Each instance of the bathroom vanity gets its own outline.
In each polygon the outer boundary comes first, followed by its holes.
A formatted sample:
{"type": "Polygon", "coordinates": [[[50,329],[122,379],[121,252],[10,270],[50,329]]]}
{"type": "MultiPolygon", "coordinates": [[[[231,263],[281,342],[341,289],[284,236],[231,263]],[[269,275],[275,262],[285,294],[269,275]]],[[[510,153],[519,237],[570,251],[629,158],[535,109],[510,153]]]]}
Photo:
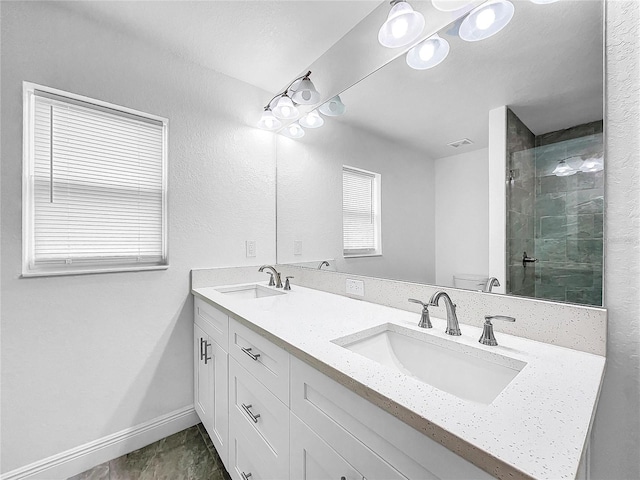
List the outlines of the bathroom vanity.
{"type": "Polygon", "coordinates": [[[478,344],[483,329],[465,324],[461,316],[461,337],[445,335],[445,320],[432,317],[433,329],[418,328],[418,314],[295,285],[288,292],[255,282],[239,282],[225,286],[194,286],[195,408],[233,479],[313,479],[539,478],[584,478],[589,433],[604,370],[605,357],[496,332],[497,347],[478,344]]]}

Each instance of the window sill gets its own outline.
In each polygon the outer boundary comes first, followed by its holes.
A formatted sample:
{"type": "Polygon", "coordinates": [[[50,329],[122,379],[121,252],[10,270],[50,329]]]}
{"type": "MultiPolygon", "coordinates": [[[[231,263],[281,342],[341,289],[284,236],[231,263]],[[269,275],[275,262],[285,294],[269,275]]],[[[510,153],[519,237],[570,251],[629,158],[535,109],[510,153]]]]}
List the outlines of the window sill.
{"type": "Polygon", "coordinates": [[[343,254],[343,258],[350,258],[369,257],[381,257],[383,253],[371,253],[367,254],[363,253],[361,254],[343,254]]]}
{"type": "Polygon", "coordinates": [[[131,272],[165,270],[169,268],[169,265],[152,265],[154,266],[138,267],[118,267],[99,269],[72,270],[64,271],[45,271],[23,272],[20,277],[23,278],[60,276],[80,275],[97,274],[108,273],[131,272]]]}

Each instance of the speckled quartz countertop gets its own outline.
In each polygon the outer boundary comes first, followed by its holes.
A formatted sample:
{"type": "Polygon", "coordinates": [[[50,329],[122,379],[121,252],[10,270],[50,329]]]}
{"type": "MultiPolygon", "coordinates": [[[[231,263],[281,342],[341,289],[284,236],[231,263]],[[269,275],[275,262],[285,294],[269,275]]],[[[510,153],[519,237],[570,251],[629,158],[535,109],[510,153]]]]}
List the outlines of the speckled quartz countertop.
{"type": "Polygon", "coordinates": [[[446,321],[432,316],[433,328],[427,330],[416,327],[420,316],[414,313],[335,295],[294,285],[287,294],[249,300],[235,298],[217,291],[217,287],[195,288],[192,293],[228,313],[234,318],[281,347],[478,466],[500,478],[533,478],[548,479],[575,478],[596,405],[605,365],[604,357],[495,332],[499,346],[491,347],[478,344],[481,329],[461,323],[462,336],[454,337],[445,334],[446,321]],[[525,367],[489,405],[467,401],[386,367],[337,345],[333,340],[388,323],[394,324],[475,349],[484,350],[526,363],[525,367]]]}

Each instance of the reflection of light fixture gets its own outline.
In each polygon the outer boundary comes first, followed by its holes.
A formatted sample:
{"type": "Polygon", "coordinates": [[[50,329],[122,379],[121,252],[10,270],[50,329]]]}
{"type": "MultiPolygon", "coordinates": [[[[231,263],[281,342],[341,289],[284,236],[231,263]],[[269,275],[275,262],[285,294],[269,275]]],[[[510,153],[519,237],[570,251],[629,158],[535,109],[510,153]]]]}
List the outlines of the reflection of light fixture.
{"type": "Polygon", "coordinates": [[[322,105],[318,108],[319,112],[325,115],[330,116],[339,116],[345,113],[346,107],[342,102],[338,94],[331,99],[322,105]]]}
{"type": "Polygon", "coordinates": [[[266,107],[258,123],[258,127],[267,130],[274,130],[280,127],[282,124],[278,118],[274,116],[270,109],[266,107]]]}
{"type": "Polygon", "coordinates": [[[531,0],[532,3],[539,4],[548,4],[557,2],[559,0],[531,0]]]}
{"type": "Polygon", "coordinates": [[[320,95],[311,81],[308,76],[310,72],[296,85],[294,84],[289,88],[294,92],[291,97],[294,102],[298,104],[314,104],[318,102],[320,98],[320,95]]]}
{"type": "Polygon", "coordinates": [[[308,128],[318,128],[324,124],[324,119],[318,114],[317,110],[313,110],[305,116],[301,118],[299,122],[303,127],[308,128]]]}
{"type": "Polygon", "coordinates": [[[581,172],[589,173],[602,171],[604,167],[604,161],[603,157],[591,157],[593,158],[588,158],[583,161],[579,168],[581,172]]]}
{"type": "Polygon", "coordinates": [[[393,48],[405,46],[416,40],[423,30],[425,23],[424,17],[421,13],[414,11],[412,7],[404,0],[391,0],[392,7],[387,19],[379,30],[378,39],[380,44],[386,47],[393,48]]]}
{"type": "Polygon", "coordinates": [[[577,171],[568,165],[565,160],[560,160],[552,173],[557,176],[561,177],[574,175],[577,171]]]}
{"type": "Polygon", "coordinates": [[[297,118],[299,114],[298,109],[294,105],[291,99],[285,93],[277,100],[273,109],[272,110],[274,115],[279,118],[284,120],[288,120],[297,118]]]}
{"type": "Polygon", "coordinates": [[[286,136],[292,138],[299,138],[304,136],[305,132],[303,128],[296,122],[294,122],[283,129],[281,133],[286,136]]]}
{"type": "Polygon", "coordinates": [[[412,68],[420,70],[432,68],[439,64],[446,58],[449,53],[450,47],[448,42],[436,34],[425,40],[414,47],[407,53],[406,60],[408,65],[412,68]]]}
{"type": "Polygon", "coordinates": [[[470,12],[460,25],[459,35],[463,40],[471,42],[483,40],[496,34],[504,28],[509,23],[513,16],[515,9],[513,4],[507,0],[490,0],[470,12]]]}
{"type": "Polygon", "coordinates": [[[441,11],[446,11],[448,12],[460,10],[472,2],[469,0],[432,0],[432,3],[435,8],[441,11]]]}

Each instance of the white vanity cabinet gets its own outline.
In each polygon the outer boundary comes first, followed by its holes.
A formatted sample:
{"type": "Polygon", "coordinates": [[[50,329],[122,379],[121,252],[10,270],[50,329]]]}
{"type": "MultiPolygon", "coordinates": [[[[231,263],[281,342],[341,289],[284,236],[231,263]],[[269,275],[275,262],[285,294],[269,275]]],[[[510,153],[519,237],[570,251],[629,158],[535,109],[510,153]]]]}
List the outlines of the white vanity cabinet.
{"type": "Polygon", "coordinates": [[[210,436],[216,450],[226,465],[228,455],[228,429],[229,425],[228,408],[228,316],[213,307],[200,299],[194,299],[194,408],[210,436]]]}
{"type": "Polygon", "coordinates": [[[285,479],[289,478],[289,354],[252,330],[231,319],[229,325],[229,345],[230,351],[229,374],[229,433],[230,443],[229,458],[230,464],[229,473],[234,480],[285,479]]]}
{"type": "Polygon", "coordinates": [[[266,338],[196,297],[194,330],[195,350],[195,408],[233,480],[327,480],[386,480],[470,478],[481,480],[492,477],[444,447],[277,346],[266,338]]]}

